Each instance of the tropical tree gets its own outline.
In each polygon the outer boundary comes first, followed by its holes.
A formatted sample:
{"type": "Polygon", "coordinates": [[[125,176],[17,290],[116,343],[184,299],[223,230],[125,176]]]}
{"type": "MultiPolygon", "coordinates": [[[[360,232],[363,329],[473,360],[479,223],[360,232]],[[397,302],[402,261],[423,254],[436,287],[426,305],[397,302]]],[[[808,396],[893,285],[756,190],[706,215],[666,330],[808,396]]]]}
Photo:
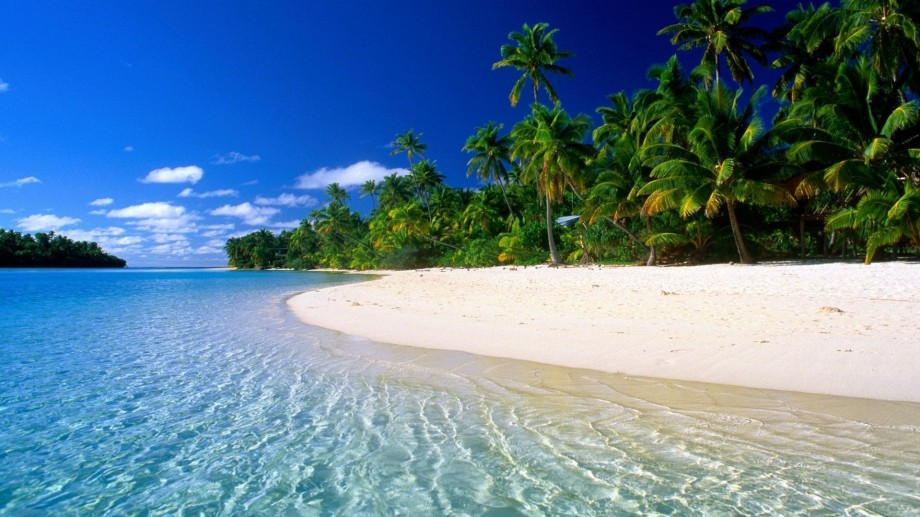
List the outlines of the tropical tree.
{"type": "Polygon", "coordinates": [[[508,170],[504,164],[510,162],[510,154],[511,140],[510,136],[499,136],[499,134],[504,125],[490,122],[484,126],[476,129],[476,134],[469,137],[462,150],[473,154],[468,163],[467,176],[474,174],[481,180],[497,183],[500,188],[510,215],[514,213],[507,196],[505,184],[508,180],[508,170]]]}
{"type": "Polygon", "coordinates": [[[860,55],[867,55],[874,70],[881,80],[889,84],[898,92],[902,103],[907,101],[902,88],[905,83],[912,76],[916,77],[920,63],[920,11],[915,0],[844,0],[839,13],[841,18],[840,29],[837,35],[835,49],[838,57],[845,59],[860,55]]]}
{"type": "Polygon", "coordinates": [[[671,35],[671,42],[683,51],[704,46],[702,63],[710,67],[715,76],[715,84],[720,82],[721,59],[724,53],[726,65],[734,81],[740,85],[744,81],[753,81],[753,73],[747,58],[753,59],[764,66],[768,61],[761,47],[770,35],[765,30],[750,24],[752,17],[772,11],[772,7],[761,5],[749,7],[745,5],[747,0],[696,0],[691,4],[679,4],[673,10],[679,21],[660,30],[658,35],[671,35]]]}
{"type": "Polygon", "coordinates": [[[789,150],[789,156],[808,170],[796,187],[796,195],[805,198],[813,198],[826,188],[842,197],[842,206],[827,218],[828,231],[847,228],[860,231],[867,239],[866,263],[870,262],[879,246],[896,243],[903,239],[918,242],[913,232],[920,222],[916,217],[917,189],[920,184],[920,104],[916,100],[900,103],[900,94],[891,86],[880,85],[870,59],[862,58],[851,64],[840,64],[833,88],[814,88],[808,91],[792,114],[802,111],[816,114],[813,123],[801,122],[803,126],[789,150]]]}
{"type": "Polygon", "coordinates": [[[762,87],[744,107],[739,106],[742,91],[734,92],[718,85],[711,92],[700,89],[697,96],[696,109],[697,122],[689,134],[689,144],[687,148],[667,143],[647,146],[644,152],[653,166],[651,179],[638,193],[648,196],[643,205],[643,212],[653,214],[674,209],[685,218],[703,209],[706,216],[712,218],[724,209],[727,213],[740,261],[745,264],[753,263],[754,259],[746,247],[737,214],[738,204],[777,205],[794,204],[794,199],[788,191],[767,180],[788,174],[790,167],[770,145],[773,134],[763,131],[761,122],[755,114],[754,103],[766,91],[762,87]]]}
{"type": "Polygon", "coordinates": [[[348,264],[347,258],[348,240],[353,228],[355,220],[348,207],[341,203],[332,202],[321,208],[312,212],[315,222],[315,229],[323,240],[322,251],[324,255],[324,261],[328,267],[339,268],[348,264]]]}
{"type": "Polygon", "coordinates": [[[421,142],[422,133],[415,134],[414,130],[410,129],[406,133],[397,135],[395,140],[390,144],[393,148],[390,154],[395,155],[405,152],[411,169],[414,156],[424,157],[424,154],[427,149],[427,145],[421,142]]]}
{"type": "Polygon", "coordinates": [[[330,204],[344,205],[346,201],[350,199],[350,196],[346,190],[341,187],[339,183],[333,182],[326,186],[326,194],[329,199],[330,204]]]}
{"type": "Polygon", "coordinates": [[[794,104],[798,101],[807,87],[814,85],[816,81],[825,78],[832,80],[836,65],[831,59],[835,46],[833,41],[839,31],[830,6],[825,3],[816,9],[812,4],[806,7],[800,6],[786,14],[786,24],[777,29],[771,39],[779,56],[771,64],[772,68],[782,69],[782,73],[775,84],[772,95],[794,104]]]}
{"type": "Polygon", "coordinates": [[[360,188],[360,195],[362,198],[367,196],[371,196],[373,204],[373,208],[376,209],[377,207],[377,197],[380,193],[381,187],[382,189],[382,184],[372,179],[363,183],[360,188]]]}
{"type": "Polygon", "coordinates": [[[557,94],[546,76],[547,72],[569,76],[573,76],[572,71],[556,63],[560,60],[572,56],[572,52],[559,50],[552,38],[558,29],[548,30],[549,26],[545,23],[539,23],[531,27],[524,23],[521,33],[511,32],[508,37],[514,44],[504,44],[500,50],[502,59],[492,65],[493,70],[505,67],[512,67],[522,72],[521,77],[514,83],[509,98],[512,106],[517,106],[524,86],[529,79],[533,87],[534,103],[538,103],[538,92],[542,86],[549,95],[552,103],[559,102],[557,94]]]}
{"type": "Polygon", "coordinates": [[[593,151],[584,141],[591,126],[590,118],[582,114],[572,119],[557,102],[552,109],[540,104],[534,104],[532,113],[513,128],[511,154],[513,159],[519,159],[523,161],[522,181],[535,184],[545,206],[547,238],[553,266],[562,262],[553,236],[553,215],[552,204],[562,200],[567,187],[577,190],[583,183],[582,175],[586,161],[593,151]]]}
{"type": "Polygon", "coordinates": [[[438,171],[435,163],[429,160],[422,160],[411,167],[409,178],[416,192],[417,199],[425,207],[429,217],[429,223],[432,218],[429,203],[430,190],[441,184],[446,177],[438,171]]]}
{"type": "Polygon", "coordinates": [[[412,187],[409,182],[410,180],[405,176],[400,176],[394,173],[384,177],[380,189],[380,193],[378,198],[380,211],[386,212],[409,201],[412,197],[412,187]]]}
{"type": "Polygon", "coordinates": [[[894,245],[905,239],[920,253],[920,190],[907,183],[902,195],[898,196],[898,187],[894,184],[883,190],[871,191],[862,197],[856,207],[845,208],[832,215],[826,222],[826,228],[830,231],[849,228],[860,231],[867,235],[865,263],[870,265],[879,247],[886,245],[894,245]]]}

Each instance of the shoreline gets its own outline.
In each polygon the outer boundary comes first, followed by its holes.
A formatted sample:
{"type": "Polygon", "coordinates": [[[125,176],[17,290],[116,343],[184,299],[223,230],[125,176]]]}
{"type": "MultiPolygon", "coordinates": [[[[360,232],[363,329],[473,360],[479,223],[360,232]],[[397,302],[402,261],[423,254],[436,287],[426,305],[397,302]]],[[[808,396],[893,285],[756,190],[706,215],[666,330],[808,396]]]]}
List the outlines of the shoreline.
{"type": "Polygon", "coordinates": [[[806,264],[768,263],[754,266],[722,265],[659,268],[595,266],[553,268],[509,266],[481,269],[435,269],[371,273],[380,277],[369,281],[313,290],[290,298],[287,303],[302,322],[381,342],[462,352],[636,376],[893,401],[920,402],[920,267],[910,263],[826,263],[806,264]]]}

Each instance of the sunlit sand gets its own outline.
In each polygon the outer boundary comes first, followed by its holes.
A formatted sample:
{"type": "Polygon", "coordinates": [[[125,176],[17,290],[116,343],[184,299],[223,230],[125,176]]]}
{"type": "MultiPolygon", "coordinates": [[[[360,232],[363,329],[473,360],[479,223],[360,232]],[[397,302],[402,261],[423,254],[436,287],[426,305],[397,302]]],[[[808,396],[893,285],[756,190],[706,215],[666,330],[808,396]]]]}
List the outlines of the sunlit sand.
{"type": "Polygon", "coordinates": [[[719,265],[692,267],[504,267],[472,270],[448,269],[390,272],[373,281],[310,291],[288,301],[303,322],[382,342],[465,352],[639,376],[887,400],[920,402],[920,287],[917,264],[880,262],[870,266],[854,263],[776,264],[751,266],[719,265]]]}

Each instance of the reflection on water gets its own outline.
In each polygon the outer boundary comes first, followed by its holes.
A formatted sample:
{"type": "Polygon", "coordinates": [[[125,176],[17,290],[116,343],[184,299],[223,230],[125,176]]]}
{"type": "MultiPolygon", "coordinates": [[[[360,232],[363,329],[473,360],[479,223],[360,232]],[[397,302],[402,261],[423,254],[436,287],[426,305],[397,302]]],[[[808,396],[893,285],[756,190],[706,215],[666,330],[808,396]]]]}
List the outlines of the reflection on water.
{"type": "Polygon", "coordinates": [[[343,514],[599,515],[624,514],[805,514],[902,515],[920,512],[920,406],[636,378],[453,353],[384,345],[302,325],[287,311],[283,297],[304,288],[305,277],[263,275],[252,277],[167,278],[116,289],[125,296],[121,305],[106,307],[82,292],[83,304],[65,317],[46,312],[43,325],[21,312],[15,324],[0,322],[0,335],[16,336],[0,343],[0,514],[141,512],[343,514]]]}

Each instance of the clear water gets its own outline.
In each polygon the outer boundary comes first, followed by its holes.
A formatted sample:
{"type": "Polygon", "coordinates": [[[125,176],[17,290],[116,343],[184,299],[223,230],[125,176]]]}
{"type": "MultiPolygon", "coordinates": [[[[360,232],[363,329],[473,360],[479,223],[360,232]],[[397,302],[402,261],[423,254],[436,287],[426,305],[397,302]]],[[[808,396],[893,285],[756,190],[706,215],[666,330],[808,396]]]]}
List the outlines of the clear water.
{"type": "Polygon", "coordinates": [[[175,513],[245,515],[617,515],[621,514],[710,515],[757,514],[920,515],[920,405],[874,402],[638,379],[533,364],[377,344],[300,324],[287,310],[285,297],[316,286],[358,278],[295,272],[255,273],[199,270],[39,271],[0,270],[0,515],[175,513]]]}

